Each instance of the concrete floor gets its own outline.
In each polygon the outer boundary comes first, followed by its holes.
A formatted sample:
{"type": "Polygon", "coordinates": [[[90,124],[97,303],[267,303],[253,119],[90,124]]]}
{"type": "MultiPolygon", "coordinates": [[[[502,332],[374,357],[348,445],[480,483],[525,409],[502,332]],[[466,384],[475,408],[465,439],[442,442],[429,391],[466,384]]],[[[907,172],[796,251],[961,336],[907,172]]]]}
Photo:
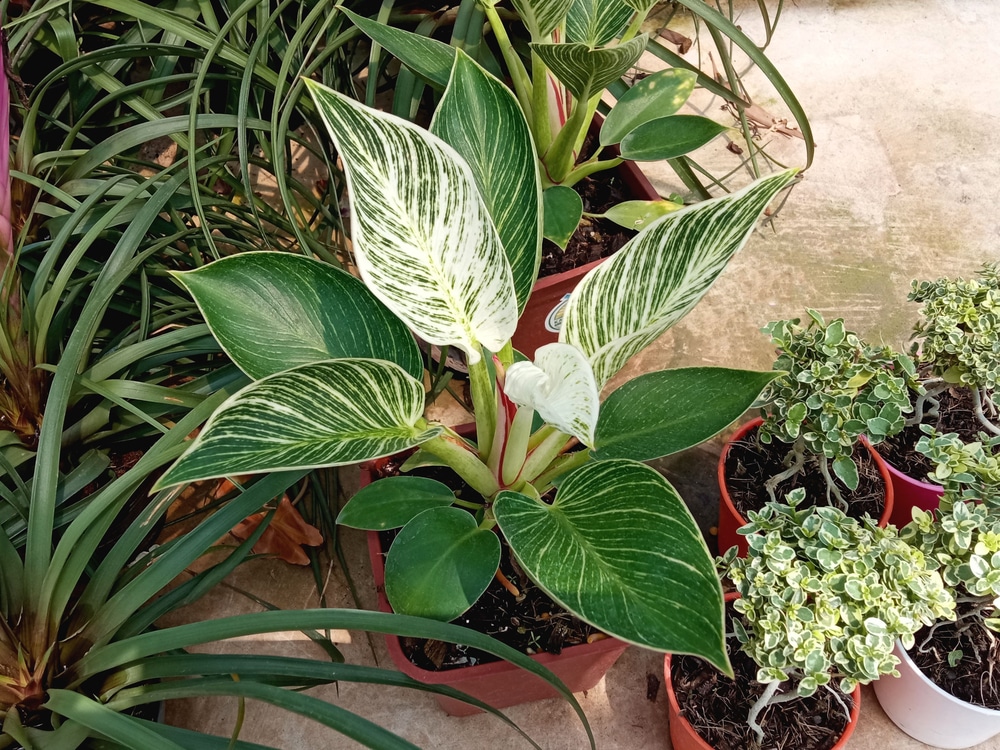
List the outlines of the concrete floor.
{"type": "MultiPolygon", "coordinates": [[[[905,301],[911,279],[973,273],[983,261],[999,259],[1000,152],[994,143],[1000,124],[1000,80],[996,75],[1000,6],[995,0],[788,0],[769,54],[809,112],[817,144],[816,159],[769,231],[758,233],[693,312],[632,364],[631,372],[703,364],[769,369],[772,352],[758,329],[771,319],[801,315],[805,306],[848,319],[848,325],[873,338],[902,346],[912,326],[917,306],[905,301]]],[[[485,716],[458,719],[446,717],[428,696],[347,684],[312,692],[365,715],[425,748],[506,748],[526,745],[496,720],[485,716]]],[[[647,674],[662,675],[662,656],[631,648],[596,689],[580,697],[603,749],[669,748],[662,689],[654,702],[646,699],[647,674]]],[[[356,745],[304,719],[251,703],[241,738],[284,748],[348,748],[356,745]]],[[[239,570],[233,582],[285,608],[317,605],[311,574],[279,563],[260,560],[239,570]]],[[[711,473],[719,444],[715,442],[660,464],[707,526],[712,522],[717,501],[711,473]]],[[[574,750],[585,747],[582,730],[568,707],[556,700],[510,709],[507,713],[545,748],[574,750]]],[[[881,711],[870,689],[864,691],[861,723],[849,747],[907,750],[925,747],[898,732],[881,711]]],[[[202,700],[169,705],[168,721],[222,734],[230,732],[236,713],[236,701],[202,700]]],[[[321,653],[298,633],[286,637],[246,640],[225,647],[322,657],[321,653]]],[[[355,633],[341,635],[349,662],[388,664],[384,642],[355,633]]],[[[361,534],[344,533],[351,571],[369,607],[374,600],[361,534]]],[[[185,618],[253,610],[242,596],[221,589],[185,618]]],[[[332,606],[351,606],[341,571],[332,568],[326,594],[332,606]]],[[[771,135],[773,153],[791,164],[802,163],[801,143],[771,135]]],[[[668,172],[653,168],[649,174],[664,194],[677,189],[668,172]]],[[[704,155],[707,162],[732,165],[733,156],[719,146],[704,155]]],[[[756,102],[780,116],[780,108],[761,83],[756,102]]],[[[743,28],[753,35],[756,14],[748,3],[743,28]]],[[[720,120],[719,101],[699,103],[720,120]]],[[[1000,750],[1000,738],[976,747],[1000,750]]]]}

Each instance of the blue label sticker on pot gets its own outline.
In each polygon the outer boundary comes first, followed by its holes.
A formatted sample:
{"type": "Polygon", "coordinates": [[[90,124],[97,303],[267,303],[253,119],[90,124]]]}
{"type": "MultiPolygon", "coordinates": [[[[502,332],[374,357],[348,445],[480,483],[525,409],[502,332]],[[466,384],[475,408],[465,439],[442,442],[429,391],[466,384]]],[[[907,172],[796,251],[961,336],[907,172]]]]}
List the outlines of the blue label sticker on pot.
{"type": "Polygon", "coordinates": [[[548,314],[545,319],[544,323],[545,329],[556,334],[561,331],[564,312],[565,307],[570,297],[569,292],[562,297],[560,301],[548,314]]]}

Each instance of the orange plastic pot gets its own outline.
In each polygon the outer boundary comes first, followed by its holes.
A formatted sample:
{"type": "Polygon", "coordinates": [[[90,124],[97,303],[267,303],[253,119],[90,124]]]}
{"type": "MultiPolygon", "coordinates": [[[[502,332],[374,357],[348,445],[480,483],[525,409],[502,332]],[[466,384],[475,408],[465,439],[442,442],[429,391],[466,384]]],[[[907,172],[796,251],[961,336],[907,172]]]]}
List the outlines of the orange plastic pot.
{"type": "MultiPolygon", "coordinates": [[[[664,682],[668,703],[668,722],[670,739],[672,750],[716,750],[706,742],[693,726],[683,715],[672,684],[671,667],[671,656],[667,653],[664,660],[664,682]]],[[[848,723],[843,733],[830,750],[840,750],[844,747],[857,726],[860,710],[861,690],[859,685],[852,694],[853,704],[848,723]]],[[[731,592],[726,594],[725,599],[728,602],[738,597],[738,593],[731,592]]]]}
{"type": "MultiPolygon", "coordinates": [[[[729,494],[726,482],[725,465],[731,447],[751,434],[763,423],[763,419],[758,417],[741,426],[726,445],[720,457],[717,469],[717,476],[721,499],[719,512],[718,535],[718,546],[720,555],[733,546],[738,546],[740,556],[745,555],[747,550],[746,537],[739,535],[736,531],[748,522],[737,510],[729,494]]],[[[863,437],[861,441],[874,460],[885,487],[884,509],[878,520],[878,525],[884,527],[889,523],[893,515],[894,503],[893,485],[888,465],[873,447],[863,437]]]]}

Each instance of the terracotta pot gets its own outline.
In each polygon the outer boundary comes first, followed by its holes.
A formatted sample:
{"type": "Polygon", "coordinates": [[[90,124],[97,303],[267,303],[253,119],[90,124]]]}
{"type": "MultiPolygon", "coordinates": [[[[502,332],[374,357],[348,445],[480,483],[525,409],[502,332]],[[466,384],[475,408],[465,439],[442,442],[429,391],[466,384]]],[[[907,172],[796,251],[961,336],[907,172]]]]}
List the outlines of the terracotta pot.
{"type": "Polygon", "coordinates": [[[911,510],[915,507],[925,511],[932,511],[937,509],[943,492],[943,487],[933,484],[914,479],[895,468],[891,463],[886,462],[893,488],[894,506],[891,522],[898,527],[904,526],[912,520],[911,510]]]}
{"type": "MultiPolygon", "coordinates": [[[[586,274],[606,260],[604,258],[572,270],[538,279],[535,284],[531,295],[519,320],[517,329],[512,339],[513,347],[532,359],[535,351],[538,347],[557,341],[562,322],[562,313],[570,294],[586,274]]],[[[633,200],[661,200],[660,196],[634,162],[626,161],[612,171],[622,179],[633,200]]],[[[600,119],[596,117],[595,122],[599,128],[600,119]]]]}
{"type": "MultiPolygon", "coordinates": [[[[555,689],[541,679],[507,662],[502,661],[443,671],[429,671],[415,665],[404,654],[399,637],[387,635],[386,639],[390,657],[397,669],[412,678],[428,684],[446,685],[471,695],[497,708],[501,708],[559,696],[555,689]]],[[[629,645],[610,636],[594,642],[567,647],[559,654],[542,653],[531,656],[533,660],[549,669],[574,693],[589,690],[595,687],[629,645]]],[[[384,554],[378,532],[368,532],[368,548],[380,611],[392,612],[384,590],[384,554]]],[[[480,709],[450,698],[435,695],[438,703],[445,712],[453,716],[464,716],[480,713],[480,709]]],[[[377,462],[361,467],[361,487],[374,481],[377,462]]],[[[462,435],[474,434],[476,425],[464,425],[455,429],[462,435]]]]}
{"type": "MultiPolygon", "coordinates": [[[[744,439],[764,422],[759,417],[741,426],[726,445],[720,457],[717,470],[717,478],[721,496],[718,529],[718,546],[720,554],[733,546],[738,546],[740,556],[745,555],[747,550],[746,538],[738,534],[737,530],[748,522],[734,506],[726,485],[725,466],[729,451],[732,445],[744,439]]],[[[888,466],[884,460],[863,437],[862,442],[874,460],[885,486],[885,504],[884,509],[878,520],[878,525],[882,527],[887,525],[893,513],[894,503],[893,487],[888,466]]]]}
{"type": "Polygon", "coordinates": [[[921,742],[934,747],[950,749],[968,748],[1000,735],[1000,712],[963,701],[945,691],[924,675],[897,640],[893,653],[901,660],[898,666],[899,678],[885,676],[873,683],[876,695],[883,709],[889,717],[903,732],[921,742]]]}
{"type": "MultiPolygon", "coordinates": [[[[690,722],[682,715],[676,694],[673,689],[671,673],[671,655],[667,654],[664,660],[664,682],[668,703],[668,721],[671,746],[672,750],[715,750],[701,736],[690,722]]],[[[841,750],[846,744],[857,725],[860,711],[861,690],[859,685],[852,694],[853,706],[848,723],[843,733],[831,750],[841,750]]],[[[724,601],[728,602],[738,597],[738,593],[731,592],[726,594],[724,601]]]]}

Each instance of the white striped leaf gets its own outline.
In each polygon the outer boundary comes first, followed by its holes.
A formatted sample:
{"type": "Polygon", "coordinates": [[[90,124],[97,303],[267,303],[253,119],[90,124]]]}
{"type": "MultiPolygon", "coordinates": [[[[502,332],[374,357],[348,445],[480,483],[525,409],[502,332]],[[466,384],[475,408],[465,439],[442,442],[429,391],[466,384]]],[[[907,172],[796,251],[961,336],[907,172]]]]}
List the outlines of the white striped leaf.
{"type": "Polygon", "coordinates": [[[591,47],[603,46],[619,36],[625,29],[634,14],[633,10],[624,0],[574,0],[566,18],[567,37],[570,41],[583,43],[591,47]]]}
{"type": "Polygon", "coordinates": [[[397,453],[440,435],[441,427],[428,427],[422,418],[424,395],[423,384],[392,363],[367,359],[341,359],[305,365],[258,380],[227,399],[213,415],[185,453],[168,469],[157,485],[161,487],[230,475],[346,465],[397,453]]]}
{"type": "Polygon", "coordinates": [[[534,362],[515,362],[508,368],[503,390],[510,400],[519,405],[532,407],[545,421],[589,446],[594,445],[594,431],[598,421],[599,407],[599,393],[592,370],[585,355],[577,348],[566,344],[552,343],[536,349],[534,362]]]}
{"type": "Polygon", "coordinates": [[[541,188],[536,154],[527,123],[516,99],[509,88],[486,71],[462,51],[458,50],[447,90],[438,104],[430,130],[454,148],[470,165],[477,186],[496,228],[511,266],[519,310],[523,310],[536,279],[541,257],[541,188]]]}
{"type": "Polygon", "coordinates": [[[660,0],[624,0],[628,5],[636,10],[644,13],[649,11],[660,0]]]}
{"type": "Polygon", "coordinates": [[[587,274],[571,295],[566,307],[559,341],[577,346],[587,355],[593,367],[598,385],[602,387],[632,356],[642,350],[680,319],[700,300],[731,259],[745,244],[763,211],[776,194],[794,178],[796,170],[789,170],[757,181],[740,191],[688,207],[659,219],[635,237],[610,259],[587,274]]]}
{"type": "Polygon", "coordinates": [[[359,271],[371,291],[424,340],[440,346],[456,346],[464,351],[471,365],[479,362],[481,345],[498,352],[513,334],[517,319],[517,305],[510,265],[468,165],[454,149],[429,132],[403,119],[365,107],[341,94],[307,79],[306,83],[331,134],[344,165],[348,187],[355,255],[359,271]]]}
{"type": "Polygon", "coordinates": [[[257,379],[307,363],[347,357],[382,359],[394,362],[415,378],[422,378],[423,366],[418,347],[407,327],[378,301],[359,279],[325,263],[289,253],[253,252],[226,257],[194,271],[175,273],[174,277],[191,293],[212,332],[227,355],[251,378],[257,379]]]}
{"type": "Polygon", "coordinates": [[[643,34],[621,45],[592,49],[583,43],[561,43],[555,44],[541,43],[531,44],[533,51],[537,53],[545,65],[570,91],[578,101],[588,99],[625,75],[638,60],[645,48],[647,35],[643,34]]]}
{"type": "Polygon", "coordinates": [[[512,0],[515,9],[534,40],[540,40],[547,37],[559,26],[563,23],[574,0],[512,0]]]}
{"type": "Polygon", "coordinates": [[[522,568],[546,593],[572,613],[619,639],[657,650],[698,655],[728,671],[723,635],[722,594],[714,563],[692,515],[671,485],[657,471],[633,461],[612,460],[588,464],[564,478],[551,505],[515,492],[500,492],[494,505],[497,522],[522,568]]]}

